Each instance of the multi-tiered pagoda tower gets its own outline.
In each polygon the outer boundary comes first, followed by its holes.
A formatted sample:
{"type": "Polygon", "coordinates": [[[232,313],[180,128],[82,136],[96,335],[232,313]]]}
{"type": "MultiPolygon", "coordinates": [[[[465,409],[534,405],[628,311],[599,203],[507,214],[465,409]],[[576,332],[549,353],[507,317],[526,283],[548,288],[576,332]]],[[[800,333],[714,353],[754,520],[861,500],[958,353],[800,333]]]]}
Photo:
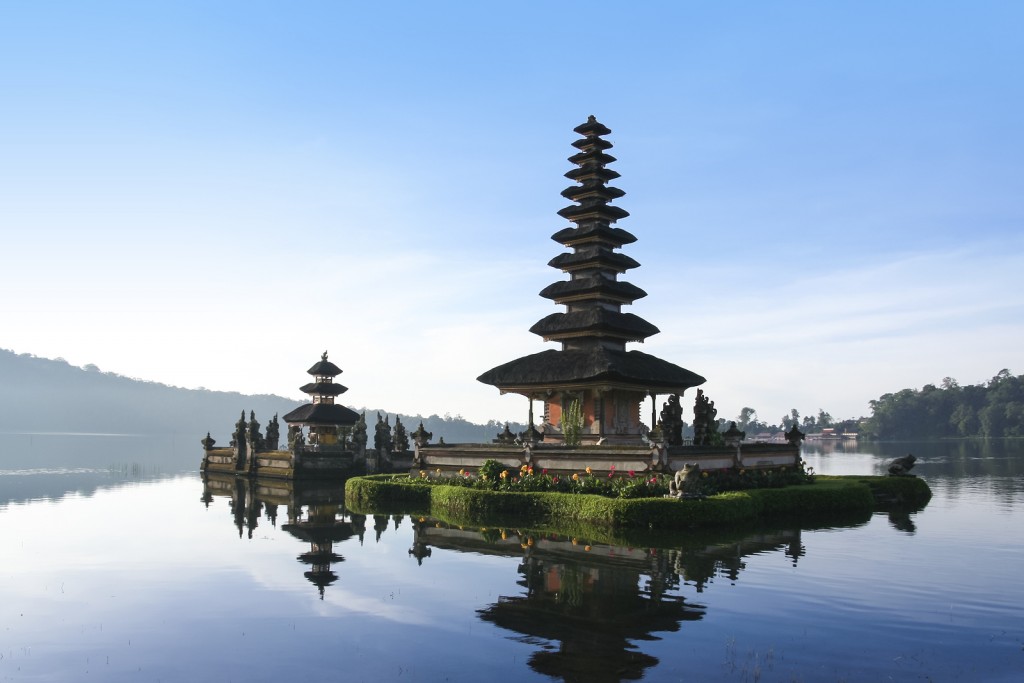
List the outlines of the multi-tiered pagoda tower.
{"type": "Polygon", "coordinates": [[[311,397],[311,403],[305,404],[283,416],[283,420],[289,425],[289,443],[293,441],[296,431],[308,426],[310,445],[321,447],[333,447],[339,445],[339,428],[353,426],[360,416],[345,406],[335,403],[336,397],[347,391],[347,387],[334,382],[334,378],[343,371],[328,359],[326,350],[320,360],[306,372],[316,380],[299,387],[301,391],[311,397]]]}
{"type": "Polygon", "coordinates": [[[562,349],[542,351],[499,366],[479,376],[478,381],[496,386],[504,393],[517,393],[530,398],[530,423],[534,399],[544,401],[545,441],[562,441],[565,428],[562,417],[568,407],[577,403],[582,415],[581,442],[609,441],[626,443],[639,441],[643,428],[640,418],[640,403],[647,397],[681,393],[706,381],[703,377],[662,359],[626,348],[627,342],[642,342],[660,330],[636,314],[622,312],[621,308],[647,295],[642,289],[617,277],[640,265],[634,259],[616,250],[637,240],[631,233],[613,225],[630,214],[609,202],[624,196],[624,191],[606,184],[620,175],[607,166],[616,159],[605,152],[613,145],[602,137],[612,132],[592,116],[574,130],[584,137],[572,143],[579,151],[568,160],[578,166],[564,175],[577,183],[561,193],[575,203],[557,213],[574,224],[553,234],[552,239],[573,251],[558,255],[548,264],[570,275],[540,291],[540,295],[566,307],[564,312],[554,313],[538,321],[530,330],[547,341],[559,341],[562,349]]]}

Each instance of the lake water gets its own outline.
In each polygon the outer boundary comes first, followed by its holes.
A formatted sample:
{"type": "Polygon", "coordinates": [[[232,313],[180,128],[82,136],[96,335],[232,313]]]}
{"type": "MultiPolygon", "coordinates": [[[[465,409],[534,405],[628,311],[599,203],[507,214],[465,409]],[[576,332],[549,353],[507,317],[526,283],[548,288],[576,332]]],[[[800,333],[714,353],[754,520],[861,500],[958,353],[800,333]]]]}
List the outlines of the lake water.
{"type": "Polygon", "coordinates": [[[406,516],[362,516],[345,513],[337,489],[295,490],[200,478],[198,439],[101,435],[0,435],[0,680],[23,681],[525,681],[882,681],[1020,681],[1024,675],[1024,443],[1012,442],[865,444],[831,450],[809,444],[804,457],[820,474],[881,474],[890,460],[911,451],[920,458],[914,471],[930,483],[935,496],[924,510],[908,515],[886,514],[827,528],[794,525],[733,533],[668,535],[621,543],[513,529],[453,528],[406,516]]]}

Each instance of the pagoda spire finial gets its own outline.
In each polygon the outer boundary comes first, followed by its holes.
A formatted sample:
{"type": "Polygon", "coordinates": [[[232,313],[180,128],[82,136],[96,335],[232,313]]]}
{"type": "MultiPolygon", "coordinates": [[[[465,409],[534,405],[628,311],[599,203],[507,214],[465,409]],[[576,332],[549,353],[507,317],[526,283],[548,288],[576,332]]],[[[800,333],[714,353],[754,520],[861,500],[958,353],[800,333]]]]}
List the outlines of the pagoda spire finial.
{"type": "Polygon", "coordinates": [[[322,353],[321,360],[326,361],[328,358],[328,353],[326,350],[322,353]]]}

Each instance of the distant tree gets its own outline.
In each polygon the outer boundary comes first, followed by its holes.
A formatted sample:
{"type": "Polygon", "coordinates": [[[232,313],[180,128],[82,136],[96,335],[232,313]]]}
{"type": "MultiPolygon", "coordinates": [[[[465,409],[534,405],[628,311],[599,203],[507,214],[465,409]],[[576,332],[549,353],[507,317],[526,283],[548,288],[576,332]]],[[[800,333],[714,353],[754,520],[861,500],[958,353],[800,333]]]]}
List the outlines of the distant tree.
{"type": "Polygon", "coordinates": [[[984,385],[963,386],[951,377],[944,378],[940,387],[928,383],[918,391],[907,389],[884,395],[870,403],[872,414],[867,426],[873,435],[885,439],[981,436],[985,437],[1024,436],[1024,376],[1013,376],[1008,369],[1002,369],[984,385]]]}
{"type": "Polygon", "coordinates": [[[736,420],[737,428],[742,431],[746,431],[751,424],[752,420],[756,419],[756,410],[750,407],[743,407],[741,410],[739,415],[736,420]]]}

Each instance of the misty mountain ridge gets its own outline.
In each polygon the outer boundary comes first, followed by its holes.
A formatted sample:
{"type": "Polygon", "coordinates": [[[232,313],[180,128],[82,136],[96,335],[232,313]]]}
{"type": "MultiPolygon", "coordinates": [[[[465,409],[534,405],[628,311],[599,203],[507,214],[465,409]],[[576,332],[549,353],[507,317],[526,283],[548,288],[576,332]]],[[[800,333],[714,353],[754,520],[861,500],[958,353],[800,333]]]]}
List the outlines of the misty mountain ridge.
{"type": "MultiPolygon", "coordinates": [[[[101,371],[96,365],[74,366],[62,359],[47,359],[0,348],[0,433],[48,433],[65,432],[119,434],[172,434],[195,437],[197,443],[208,432],[221,444],[226,445],[241,412],[255,412],[256,418],[264,427],[274,414],[281,416],[305,402],[274,395],[248,395],[232,392],[182,388],[101,371]]],[[[504,422],[493,420],[485,424],[472,423],[459,416],[429,416],[397,414],[410,433],[423,421],[425,430],[433,432],[433,442],[443,437],[449,443],[491,441],[504,426],[504,422]]],[[[365,411],[371,437],[377,413],[388,416],[393,427],[396,414],[380,409],[348,406],[357,412],[365,411]]],[[[516,431],[525,431],[525,425],[512,423],[511,428],[516,431]]]]}

